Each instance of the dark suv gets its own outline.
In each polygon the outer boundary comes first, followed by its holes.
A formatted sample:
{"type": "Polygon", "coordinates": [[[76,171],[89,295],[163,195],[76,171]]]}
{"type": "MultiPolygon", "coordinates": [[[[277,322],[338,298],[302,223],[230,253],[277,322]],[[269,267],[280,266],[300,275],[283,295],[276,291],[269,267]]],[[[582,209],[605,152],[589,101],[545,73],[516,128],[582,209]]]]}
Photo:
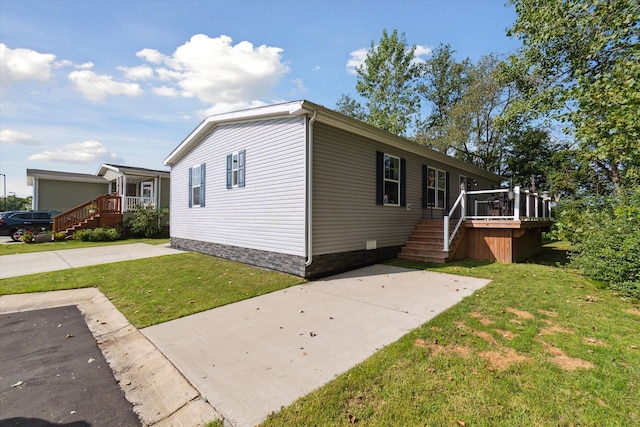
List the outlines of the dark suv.
{"type": "Polygon", "coordinates": [[[0,235],[9,235],[14,241],[18,241],[24,230],[29,230],[35,233],[45,230],[52,230],[52,218],[60,213],[58,211],[46,210],[42,211],[9,211],[0,213],[0,235]]]}

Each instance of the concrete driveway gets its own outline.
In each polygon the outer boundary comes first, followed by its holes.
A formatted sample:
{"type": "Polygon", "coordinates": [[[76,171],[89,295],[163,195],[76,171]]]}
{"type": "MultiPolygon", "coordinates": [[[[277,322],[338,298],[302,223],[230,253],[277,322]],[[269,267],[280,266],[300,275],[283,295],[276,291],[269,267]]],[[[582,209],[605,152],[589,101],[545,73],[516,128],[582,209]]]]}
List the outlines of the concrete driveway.
{"type": "Polygon", "coordinates": [[[183,374],[228,422],[236,426],[255,426],[269,414],[305,395],[361,362],[383,347],[393,342],[487,284],[487,280],[405,269],[382,265],[375,265],[340,275],[290,288],[147,328],[141,331],[183,374]]]}
{"type": "MultiPolygon", "coordinates": [[[[169,244],[153,245],[141,243],[127,244],[74,249],[59,250],[0,256],[0,278],[14,277],[23,275],[54,271],[79,267],[166,255],[184,253],[179,250],[170,248],[169,244]]],[[[6,243],[9,244],[23,245],[25,243],[6,243]]]]}

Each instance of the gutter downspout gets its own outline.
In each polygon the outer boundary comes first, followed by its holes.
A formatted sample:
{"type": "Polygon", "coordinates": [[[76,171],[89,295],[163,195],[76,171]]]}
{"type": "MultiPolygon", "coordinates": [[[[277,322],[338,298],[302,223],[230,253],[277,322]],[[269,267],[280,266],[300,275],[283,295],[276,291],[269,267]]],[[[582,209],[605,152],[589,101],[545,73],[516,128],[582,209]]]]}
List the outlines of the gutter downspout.
{"type": "Polygon", "coordinates": [[[312,230],[312,211],[313,191],[312,193],[313,185],[313,124],[316,119],[317,114],[317,110],[314,109],[313,115],[309,121],[308,125],[307,148],[307,173],[306,194],[307,198],[306,203],[307,213],[306,228],[306,245],[307,259],[305,263],[305,267],[311,266],[312,260],[312,239],[313,235],[312,230]]]}

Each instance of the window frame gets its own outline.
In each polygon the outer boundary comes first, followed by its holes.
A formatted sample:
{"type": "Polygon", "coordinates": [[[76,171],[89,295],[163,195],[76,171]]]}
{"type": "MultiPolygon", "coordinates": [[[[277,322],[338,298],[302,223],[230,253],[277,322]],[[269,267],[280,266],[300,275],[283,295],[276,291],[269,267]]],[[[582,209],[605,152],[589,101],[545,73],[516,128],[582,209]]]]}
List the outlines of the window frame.
{"type": "Polygon", "coordinates": [[[402,175],[401,170],[402,166],[400,157],[384,153],[383,161],[384,163],[383,186],[383,206],[400,206],[401,180],[402,175]],[[393,160],[397,167],[396,178],[392,178],[387,176],[388,169],[387,166],[388,159],[393,160]],[[395,202],[389,202],[387,195],[387,183],[390,183],[396,187],[395,194],[396,192],[396,198],[395,202]]]}
{"type": "Polygon", "coordinates": [[[447,187],[447,173],[445,170],[430,166],[427,166],[427,179],[426,183],[427,195],[427,207],[435,209],[446,209],[447,205],[448,190],[447,187]],[[431,183],[430,179],[432,170],[434,174],[433,186],[431,183]],[[433,199],[429,196],[433,193],[433,199]],[[440,192],[442,192],[442,196],[440,196],[440,192]],[[439,185],[442,183],[442,187],[439,185]]]}
{"type": "Polygon", "coordinates": [[[206,163],[200,163],[202,164],[195,165],[189,168],[188,173],[189,190],[188,197],[188,204],[189,208],[198,207],[205,207],[206,194],[205,190],[206,184],[206,163]],[[195,190],[197,189],[197,201],[195,190]]]}
{"type": "Polygon", "coordinates": [[[226,188],[229,189],[245,187],[246,155],[246,150],[239,150],[226,155],[226,188]]]}

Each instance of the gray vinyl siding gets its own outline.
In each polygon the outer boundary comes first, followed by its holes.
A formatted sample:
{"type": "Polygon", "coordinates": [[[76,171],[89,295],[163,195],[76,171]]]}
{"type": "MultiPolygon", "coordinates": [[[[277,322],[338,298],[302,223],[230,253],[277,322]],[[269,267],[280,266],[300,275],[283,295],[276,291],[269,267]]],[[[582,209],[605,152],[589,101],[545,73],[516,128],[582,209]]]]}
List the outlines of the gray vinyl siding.
{"type": "Polygon", "coordinates": [[[160,208],[170,208],[170,178],[159,178],[160,192],[160,208]]]}
{"type": "Polygon", "coordinates": [[[223,124],[215,128],[171,168],[171,198],[170,221],[172,237],[295,255],[305,255],[305,119],[296,117],[231,124],[223,124]],[[205,207],[188,207],[188,168],[206,163],[205,207]],[[246,149],[245,187],[226,189],[226,155],[246,149]]]}
{"type": "Polygon", "coordinates": [[[109,185],[106,179],[103,184],[97,183],[88,183],[68,181],[59,181],[39,178],[38,181],[38,204],[37,209],[44,210],[56,210],[62,212],[73,208],[94,199],[98,196],[108,193],[109,185]]]}
{"type": "MultiPolygon", "coordinates": [[[[322,124],[315,124],[314,129],[313,176],[313,256],[318,255],[359,250],[364,250],[368,240],[376,240],[378,248],[403,245],[419,221],[424,218],[442,219],[444,209],[422,208],[422,166],[426,165],[449,172],[449,185],[447,195],[450,207],[459,195],[459,175],[464,175],[472,179],[481,180],[472,174],[366,138],[322,124]],[[376,151],[383,152],[406,160],[406,207],[376,205],[376,151]]],[[[483,179],[479,186],[486,183],[483,179]]]]}

